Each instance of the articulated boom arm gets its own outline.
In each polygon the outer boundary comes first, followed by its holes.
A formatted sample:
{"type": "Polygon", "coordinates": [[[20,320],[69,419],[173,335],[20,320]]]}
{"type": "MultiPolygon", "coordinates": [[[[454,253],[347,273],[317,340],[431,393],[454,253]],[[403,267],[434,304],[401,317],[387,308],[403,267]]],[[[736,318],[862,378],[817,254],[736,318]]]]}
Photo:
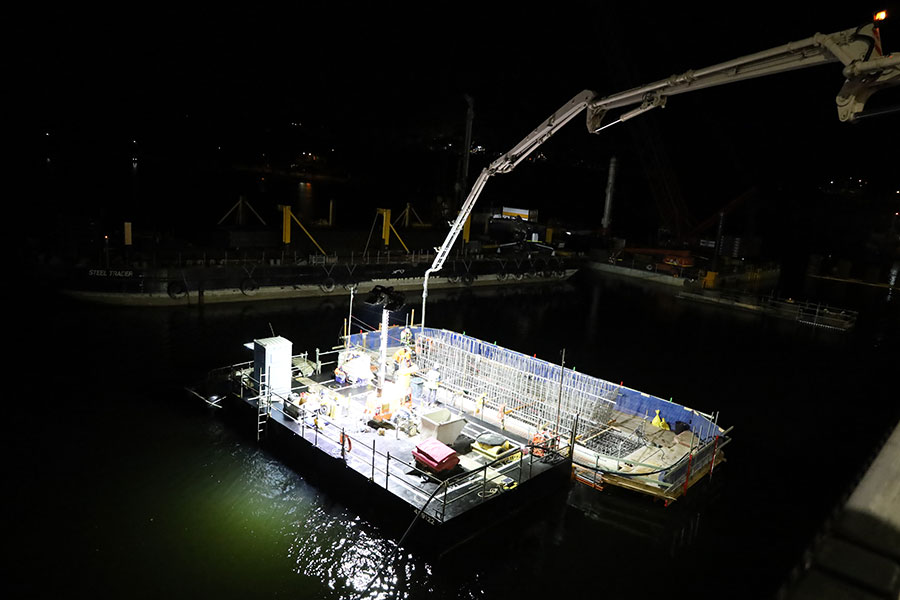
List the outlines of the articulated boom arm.
{"type": "Polygon", "coordinates": [[[879,34],[874,23],[828,35],[820,34],[795,42],[698,70],[694,70],[630,90],[602,98],[593,99],[589,104],[587,125],[590,132],[601,130],[600,123],[608,110],[640,103],[664,100],[664,97],[730,83],[839,61],[845,65],[843,72],[846,80],[836,99],[839,119],[843,121],[853,120],[858,116],[869,96],[879,89],[900,83],[900,56],[882,56],[879,34]]]}
{"type": "Polygon", "coordinates": [[[739,81],[840,61],[844,66],[845,82],[836,98],[839,120],[852,121],[860,115],[868,98],[877,90],[900,83],[900,56],[883,56],[878,30],[871,22],[863,26],[827,35],[822,34],[705,68],[691,71],[623,92],[602,98],[590,90],[582,91],[549,117],[509,151],[494,161],[480,173],[450,229],[431,266],[425,273],[423,288],[422,323],[423,328],[429,275],[440,270],[489,178],[494,174],[510,172],[536,149],[583,110],[587,111],[586,124],[589,132],[596,133],[612,125],[623,122],[656,107],[664,107],[669,96],[739,81]],[[606,125],[601,124],[608,110],[639,105],[606,125]]]}
{"type": "Polygon", "coordinates": [[[492,173],[506,173],[511,171],[533,151],[587,107],[589,102],[596,97],[596,93],[590,90],[584,90],[575,96],[567,103],[548,118],[530,133],[518,144],[509,151],[491,163],[488,169],[492,173]]]}
{"type": "Polygon", "coordinates": [[[489,177],[497,173],[506,173],[511,171],[534,150],[588,106],[588,102],[597,96],[591,90],[585,90],[574,97],[566,104],[547,119],[511,150],[494,161],[480,173],[462,206],[458,217],[453,223],[444,244],[438,250],[432,265],[427,273],[435,272],[441,269],[450,250],[462,229],[489,177]]]}

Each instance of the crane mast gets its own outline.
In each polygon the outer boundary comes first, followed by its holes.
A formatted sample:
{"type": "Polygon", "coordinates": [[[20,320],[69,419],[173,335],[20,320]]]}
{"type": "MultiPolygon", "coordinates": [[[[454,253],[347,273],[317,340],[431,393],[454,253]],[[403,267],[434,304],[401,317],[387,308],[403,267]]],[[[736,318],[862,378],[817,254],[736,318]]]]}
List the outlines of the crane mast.
{"type": "Polygon", "coordinates": [[[576,95],[544,121],[511,149],[484,168],[476,179],[432,264],[425,272],[423,284],[421,324],[424,329],[429,276],[440,270],[488,180],[493,174],[510,172],[561,128],[582,112],[586,110],[586,125],[589,133],[596,133],[658,107],[664,107],[669,96],[764,76],[772,75],[838,61],[844,65],[842,73],[845,80],[835,99],[839,118],[841,122],[853,121],[862,116],[866,101],[876,91],[900,83],[900,55],[883,55],[879,31],[874,22],[830,34],[816,34],[808,38],[700,69],[687,71],[681,74],[608,96],[602,97],[592,90],[584,90],[576,95]],[[602,124],[609,110],[638,106],[621,114],[613,121],[602,124]]]}

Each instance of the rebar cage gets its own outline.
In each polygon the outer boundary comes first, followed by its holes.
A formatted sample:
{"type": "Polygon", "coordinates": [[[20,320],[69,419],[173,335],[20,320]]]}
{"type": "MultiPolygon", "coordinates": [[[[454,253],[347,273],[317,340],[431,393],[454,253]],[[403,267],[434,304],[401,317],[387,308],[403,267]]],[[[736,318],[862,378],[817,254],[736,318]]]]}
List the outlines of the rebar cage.
{"type": "MultiPolygon", "coordinates": [[[[689,450],[682,459],[661,467],[638,463],[640,471],[652,476],[654,485],[668,487],[690,476],[692,463],[708,464],[728,439],[717,423],[718,418],[661,398],[648,394],[456,332],[426,327],[413,327],[415,358],[420,373],[437,368],[444,400],[509,432],[526,438],[559,436],[567,440],[571,435],[581,456],[608,472],[621,473],[619,460],[642,447],[652,450],[656,445],[646,439],[657,429],[650,424],[654,416],[662,417],[679,431],[690,431],[689,450]]],[[[381,331],[349,335],[349,345],[374,351],[380,347],[381,331]]],[[[387,347],[401,346],[402,327],[388,327],[387,347]]]]}

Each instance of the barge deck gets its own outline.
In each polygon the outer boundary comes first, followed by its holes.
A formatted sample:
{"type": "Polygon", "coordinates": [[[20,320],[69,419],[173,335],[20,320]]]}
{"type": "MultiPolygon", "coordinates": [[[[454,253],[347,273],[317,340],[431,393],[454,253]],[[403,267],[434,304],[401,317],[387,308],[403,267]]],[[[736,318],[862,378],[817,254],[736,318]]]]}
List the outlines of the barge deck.
{"type": "MultiPolygon", "coordinates": [[[[246,396],[238,399],[262,415],[260,435],[278,440],[275,445],[288,446],[301,443],[331,459],[335,467],[345,467],[362,481],[368,482],[406,504],[415,512],[421,510],[421,518],[432,525],[451,522],[495,495],[510,492],[555,470],[565,461],[565,456],[558,451],[546,456],[536,456],[522,439],[500,433],[482,423],[468,421],[456,410],[441,403],[429,404],[420,396],[403,409],[409,414],[412,427],[399,426],[400,419],[374,421],[366,409],[378,392],[374,385],[338,386],[329,378],[300,376],[294,379],[294,391],[312,397],[296,413],[290,400],[246,396]],[[417,462],[413,454],[417,446],[435,434],[431,431],[420,431],[415,423],[436,415],[451,425],[459,423],[460,431],[446,446],[456,452],[460,463],[446,472],[435,472],[417,462]],[[481,444],[479,440],[497,441],[501,443],[481,444]]],[[[244,370],[237,373],[246,383],[249,372],[244,370]]],[[[254,388],[245,384],[242,388],[249,393],[254,388]]]]}
{"type": "Polygon", "coordinates": [[[573,481],[601,491],[606,484],[651,496],[669,505],[723,462],[730,431],[719,427],[717,417],[454,332],[427,327],[384,327],[378,330],[345,336],[343,345],[315,354],[292,355],[292,342],[278,336],[253,341],[254,360],[216,371],[231,391],[209,403],[239,414],[244,424],[255,424],[255,434],[291,461],[318,470],[332,484],[353,488],[369,505],[378,504],[396,523],[427,522],[425,539],[451,545],[476,534],[487,525],[563,488],[573,481]],[[425,375],[440,370],[440,382],[430,386],[425,375]],[[408,363],[393,359],[407,355],[408,363]]]}

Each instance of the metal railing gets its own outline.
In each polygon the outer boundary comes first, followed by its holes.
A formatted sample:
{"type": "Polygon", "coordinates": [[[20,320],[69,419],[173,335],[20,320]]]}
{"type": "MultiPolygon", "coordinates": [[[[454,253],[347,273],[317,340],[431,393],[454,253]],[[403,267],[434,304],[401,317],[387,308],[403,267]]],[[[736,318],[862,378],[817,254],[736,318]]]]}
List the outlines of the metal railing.
{"type": "Polygon", "coordinates": [[[786,300],[770,297],[765,297],[761,301],[764,306],[771,310],[784,315],[793,317],[797,322],[818,326],[845,329],[854,325],[858,316],[857,311],[830,306],[826,304],[803,301],[786,300]]]}
{"type": "MultiPolygon", "coordinates": [[[[353,436],[327,419],[320,419],[320,415],[301,407],[301,414],[296,418],[286,414],[283,410],[273,405],[273,409],[300,424],[300,436],[315,447],[324,450],[339,450],[342,459],[348,461],[351,457],[357,461],[356,471],[363,475],[362,464],[367,466],[369,480],[388,491],[394,486],[403,487],[419,497],[424,504],[435,492],[434,487],[425,487],[425,482],[443,486],[443,490],[423,511],[423,519],[444,522],[448,517],[448,511],[454,504],[476,496],[475,504],[480,504],[499,492],[500,488],[512,489],[532,477],[536,455],[514,446],[478,468],[442,480],[417,465],[377,449],[375,438],[369,444],[359,436],[353,436]],[[417,484],[410,480],[410,475],[421,478],[423,484],[417,484]]],[[[564,447],[554,451],[562,455],[569,449],[564,447]]]]}
{"type": "MultiPolygon", "coordinates": [[[[536,459],[544,452],[562,456],[581,455],[582,461],[575,460],[575,465],[602,475],[621,476],[645,486],[651,486],[667,497],[682,495],[693,482],[705,472],[711,473],[722,450],[729,441],[730,429],[722,431],[711,420],[693,436],[690,450],[674,464],[664,466],[628,459],[628,452],[613,454],[598,448],[590,448],[578,435],[569,440],[556,436],[537,448],[514,446],[478,468],[442,479],[423,469],[419,465],[377,448],[375,439],[349,433],[335,421],[335,412],[328,416],[299,405],[296,417],[284,411],[284,403],[291,400],[269,391],[264,399],[259,391],[263,386],[253,378],[253,363],[248,361],[216,370],[228,373],[240,386],[243,400],[265,403],[265,409],[278,412],[299,425],[299,435],[314,447],[352,463],[353,469],[386,490],[404,488],[422,503],[422,517],[433,522],[444,522],[452,512],[454,504],[465,501],[478,505],[504,489],[516,487],[532,477],[536,459]],[[435,484],[443,487],[435,497],[435,484]],[[619,468],[624,461],[629,469],[619,468]]],[[[322,357],[340,352],[340,347],[323,353],[317,349],[316,360],[317,373],[329,362],[322,362],[322,357]]],[[[594,425],[589,419],[579,420],[584,428],[591,429],[594,425]]],[[[306,385],[292,387],[291,393],[308,390],[306,385]]],[[[291,377],[297,377],[300,367],[294,366],[291,377]]]]}
{"type": "MultiPolygon", "coordinates": [[[[527,447],[513,446],[485,464],[442,480],[416,464],[377,449],[375,438],[370,443],[361,437],[350,434],[327,416],[300,405],[297,417],[287,414],[283,403],[291,400],[271,390],[259,391],[263,387],[252,375],[253,363],[249,361],[215,370],[226,375],[240,386],[241,398],[246,401],[256,401],[262,409],[277,412],[300,426],[299,435],[316,448],[328,453],[339,450],[342,461],[355,461],[354,470],[365,476],[367,470],[369,480],[388,491],[394,486],[403,487],[421,500],[423,507],[422,517],[433,522],[443,522],[450,517],[454,504],[465,501],[478,505],[504,490],[515,488],[533,476],[536,460],[545,460],[527,447]],[[435,495],[434,483],[443,488],[435,495]],[[422,483],[416,483],[411,477],[420,479],[422,483]],[[434,500],[423,506],[434,494],[434,500]]],[[[560,457],[569,455],[570,449],[562,438],[555,438],[548,441],[543,449],[560,457]]],[[[294,386],[290,392],[305,391],[307,386],[294,386]]]]}

